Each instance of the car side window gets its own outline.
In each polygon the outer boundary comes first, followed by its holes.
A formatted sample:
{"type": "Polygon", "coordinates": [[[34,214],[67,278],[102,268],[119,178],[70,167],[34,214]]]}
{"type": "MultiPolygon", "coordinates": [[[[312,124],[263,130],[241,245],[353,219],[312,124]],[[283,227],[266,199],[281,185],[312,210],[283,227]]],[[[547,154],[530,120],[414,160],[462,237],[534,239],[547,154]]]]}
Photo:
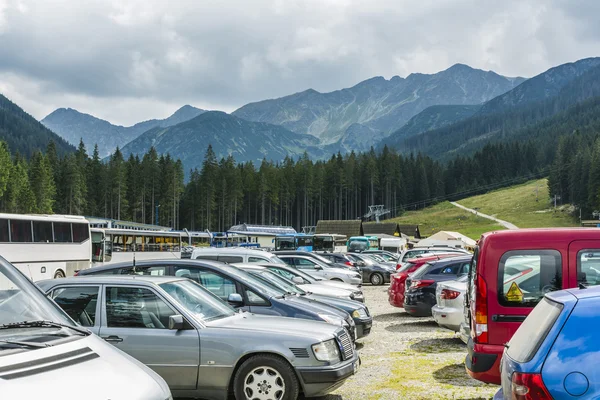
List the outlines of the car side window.
{"type": "Polygon", "coordinates": [[[586,249],[578,252],[577,261],[577,273],[578,283],[588,286],[593,286],[600,285],[600,249],[586,249]]]}
{"type": "Polygon", "coordinates": [[[218,261],[226,263],[239,263],[243,262],[243,257],[241,256],[224,255],[220,255],[219,257],[218,255],[218,261]]]}
{"type": "Polygon", "coordinates": [[[301,258],[297,258],[296,260],[296,264],[297,268],[301,269],[305,269],[312,270],[315,268],[316,264],[310,260],[301,258]]]}
{"type": "Polygon", "coordinates": [[[99,286],[82,286],[78,287],[67,287],[57,288],[52,291],[51,298],[75,321],[81,325],[87,327],[91,327],[95,325],[96,319],[96,311],[99,288],[99,286]]]}
{"type": "Polygon", "coordinates": [[[257,294],[253,291],[247,288],[244,290],[250,306],[251,305],[256,305],[260,306],[269,305],[269,302],[259,295],[257,294]]]}
{"type": "Polygon", "coordinates": [[[146,288],[122,287],[106,287],[106,305],[107,327],[130,328],[138,328],[167,329],[168,325],[169,317],[177,313],[152,291],[146,288]]]}
{"type": "Polygon", "coordinates": [[[258,257],[254,256],[250,256],[248,259],[248,263],[264,263],[269,261],[265,258],[258,257]]]}
{"type": "Polygon", "coordinates": [[[498,297],[501,305],[511,307],[533,307],[549,292],[562,289],[562,260],[560,252],[553,250],[518,250],[505,252],[500,260],[498,268],[498,297]]]}
{"type": "Polygon", "coordinates": [[[237,293],[236,285],[234,281],[226,277],[206,269],[188,266],[175,266],[175,276],[188,278],[195,281],[222,299],[227,300],[230,294],[237,293]]]}
{"type": "Polygon", "coordinates": [[[121,268],[118,272],[122,275],[135,275],[156,276],[165,276],[167,273],[167,266],[137,266],[135,267],[121,268]]]}
{"type": "Polygon", "coordinates": [[[295,260],[293,258],[285,257],[280,257],[285,263],[291,266],[295,266],[295,260]]]}
{"type": "Polygon", "coordinates": [[[217,261],[218,257],[215,255],[199,255],[194,259],[206,260],[217,261]]]}
{"type": "Polygon", "coordinates": [[[439,273],[441,274],[450,275],[457,275],[459,270],[462,265],[463,264],[457,263],[455,264],[451,264],[446,266],[441,269],[439,273]]]}

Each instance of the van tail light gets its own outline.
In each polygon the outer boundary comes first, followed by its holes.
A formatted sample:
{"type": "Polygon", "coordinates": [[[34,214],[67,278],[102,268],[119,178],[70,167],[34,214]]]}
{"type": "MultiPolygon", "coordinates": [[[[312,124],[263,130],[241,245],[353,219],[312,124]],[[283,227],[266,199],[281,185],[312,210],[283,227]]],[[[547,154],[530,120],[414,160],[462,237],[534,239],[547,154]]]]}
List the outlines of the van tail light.
{"type": "Polygon", "coordinates": [[[435,281],[433,280],[413,280],[411,284],[411,288],[420,288],[429,286],[435,283],[435,281]]]}
{"type": "Polygon", "coordinates": [[[543,382],[541,374],[529,374],[514,372],[511,381],[511,400],[551,400],[552,398],[543,382]]]}
{"type": "Polygon", "coordinates": [[[477,343],[488,343],[488,329],[487,291],[487,286],[481,275],[478,275],[476,280],[475,295],[475,338],[477,343]]]}
{"type": "Polygon", "coordinates": [[[455,299],[460,296],[461,293],[458,291],[447,289],[443,289],[441,292],[440,296],[442,300],[443,299],[450,300],[455,299]]]}

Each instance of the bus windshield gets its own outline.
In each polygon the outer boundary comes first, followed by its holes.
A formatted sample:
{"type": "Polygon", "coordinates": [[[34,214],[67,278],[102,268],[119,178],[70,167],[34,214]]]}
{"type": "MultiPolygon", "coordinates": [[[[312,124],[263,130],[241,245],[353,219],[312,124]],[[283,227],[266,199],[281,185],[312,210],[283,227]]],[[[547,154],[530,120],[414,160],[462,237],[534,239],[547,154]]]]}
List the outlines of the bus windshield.
{"type": "Polygon", "coordinates": [[[294,237],[276,237],[275,240],[275,250],[296,250],[296,242],[294,237]]]}
{"type": "Polygon", "coordinates": [[[352,252],[368,250],[369,249],[369,245],[368,241],[358,240],[350,240],[348,244],[348,251],[352,252]]]}

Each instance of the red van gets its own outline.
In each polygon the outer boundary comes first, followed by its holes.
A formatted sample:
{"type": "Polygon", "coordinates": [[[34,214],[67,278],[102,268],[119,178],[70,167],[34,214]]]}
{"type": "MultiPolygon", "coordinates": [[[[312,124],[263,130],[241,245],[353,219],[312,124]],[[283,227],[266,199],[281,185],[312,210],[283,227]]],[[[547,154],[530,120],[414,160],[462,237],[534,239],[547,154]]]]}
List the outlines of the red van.
{"type": "Polygon", "coordinates": [[[474,254],[470,270],[466,302],[471,331],[466,360],[466,367],[470,376],[483,382],[501,384],[499,367],[504,347],[526,317],[547,292],[584,285],[600,285],[600,229],[582,228],[549,228],[545,229],[525,229],[490,232],[482,235],[474,254]]]}

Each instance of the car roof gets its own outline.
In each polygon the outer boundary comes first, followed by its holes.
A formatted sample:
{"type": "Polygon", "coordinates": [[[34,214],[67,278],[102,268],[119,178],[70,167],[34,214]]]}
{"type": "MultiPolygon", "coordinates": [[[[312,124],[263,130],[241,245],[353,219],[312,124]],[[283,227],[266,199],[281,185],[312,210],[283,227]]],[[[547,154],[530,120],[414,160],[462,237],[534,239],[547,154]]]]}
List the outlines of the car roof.
{"type": "Polygon", "coordinates": [[[432,261],[449,259],[453,258],[469,256],[469,255],[462,253],[440,253],[438,254],[434,254],[425,256],[410,258],[406,260],[406,262],[419,263],[432,261]]]}
{"type": "Polygon", "coordinates": [[[566,290],[548,293],[546,296],[552,300],[562,303],[564,303],[570,300],[574,300],[573,296],[577,299],[584,299],[600,297],[600,286],[591,286],[584,288],[574,288],[566,290]],[[568,292],[571,296],[566,296],[564,292],[568,292]]]}
{"type": "Polygon", "coordinates": [[[261,265],[246,263],[233,263],[232,266],[242,269],[247,270],[264,270],[268,268],[266,267],[261,265]]]}
{"type": "Polygon", "coordinates": [[[251,255],[255,254],[267,255],[267,257],[272,257],[275,255],[267,251],[261,250],[245,247],[225,247],[221,248],[211,247],[196,247],[193,252],[202,253],[212,253],[216,254],[227,253],[235,253],[242,254],[251,255]]]}
{"type": "Polygon", "coordinates": [[[529,241],[533,239],[538,240],[573,240],[600,239],[600,230],[591,228],[578,227],[580,228],[532,228],[513,230],[492,231],[482,234],[481,240],[488,241],[504,240],[509,241],[529,241]]]}
{"type": "Polygon", "coordinates": [[[458,261],[469,261],[472,259],[472,255],[463,255],[465,256],[460,256],[435,260],[429,262],[429,264],[434,265],[441,265],[450,264],[454,263],[458,261]]]}
{"type": "Polygon", "coordinates": [[[140,282],[157,285],[164,283],[186,280],[186,278],[171,276],[134,275],[91,275],[87,276],[79,276],[64,278],[43,280],[35,283],[41,287],[52,287],[61,284],[71,284],[75,283],[80,284],[110,284],[121,283],[126,284],[136,282],[140,282]]]}
{"type": "Polygon", "coordinates": [[[305,255],[310,256],[314,254],[312,253],[307,251],[291,250],[281,250],[273,252],[273,254],[278,255],[305,255]]]}
{"type": "MultiPolygon", "coordinates": [[[[185,266],[187,265],[192,266],[196,266],[201,265],[216,268],[235,268],[228,264],[221,262],[209,260],[181,259],[158,259],[152,260],[135,261],[135,267],[141,267],[157,265],[158,266],[168,265],[185,266]]],[[[79,277],[87,276],[87,274],[93,271],[100,271],[111,270],[121,268],[133,267],[133,261],[126,262],[112,263],[108,265],[93,267],[81,271],[79,277]]]]}

